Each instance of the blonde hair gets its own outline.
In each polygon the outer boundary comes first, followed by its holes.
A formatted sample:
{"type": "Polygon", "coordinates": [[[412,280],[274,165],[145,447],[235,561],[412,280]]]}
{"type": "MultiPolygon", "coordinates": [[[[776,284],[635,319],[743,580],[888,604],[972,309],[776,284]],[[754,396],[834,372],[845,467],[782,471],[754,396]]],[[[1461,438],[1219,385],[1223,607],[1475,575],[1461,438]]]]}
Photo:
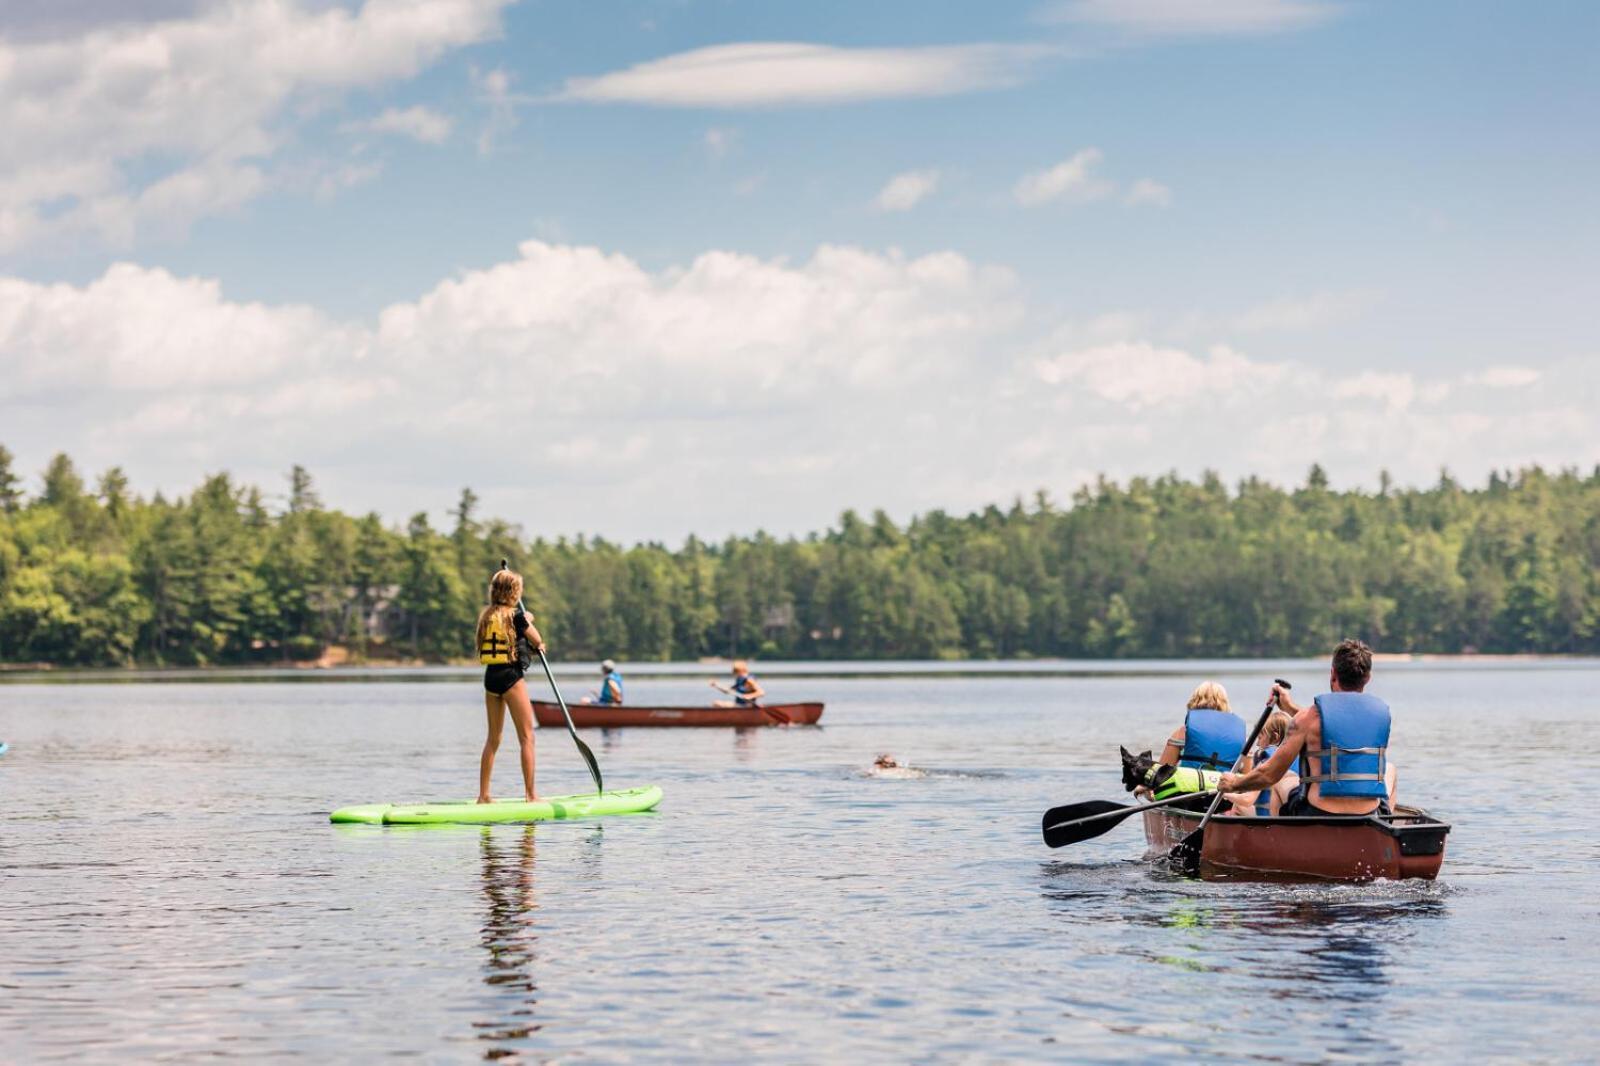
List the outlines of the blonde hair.
{"type": "Polygon", "coordinates": [[[732,662],[731,667],[732,671],[738,673],[749,673],[748,662],[743,659],[737,659],[732,662]]]}
{"type": "Polygon", "coordinates": [[[1261,731],[1259,742],[1260,747],[1265,747],[1281,744],[1285,738],[1293,719],[1288,713],[1281,710],[1273,711],[1261,731]]]}
{"type": "Polygon", "coordinates": [[[1186,709],[1210,709],[1227,712],[1231,709],[1226,691],[1221,684],[1213,681],[1206,681],[1197,686],[1187,701],[1186,709]]]}
{"type": "Polygon", "coordinates": [[[509,634],[514,633],[512,618],[523,591],[523,579],[519,574],[508,569],[501,569],[494,574],[488,586],[489,603],[480,613],[476,626],[475,649],[481,648],[488,636],[488,628],[492,619],[498,617],[505,632],[509,634]]]}

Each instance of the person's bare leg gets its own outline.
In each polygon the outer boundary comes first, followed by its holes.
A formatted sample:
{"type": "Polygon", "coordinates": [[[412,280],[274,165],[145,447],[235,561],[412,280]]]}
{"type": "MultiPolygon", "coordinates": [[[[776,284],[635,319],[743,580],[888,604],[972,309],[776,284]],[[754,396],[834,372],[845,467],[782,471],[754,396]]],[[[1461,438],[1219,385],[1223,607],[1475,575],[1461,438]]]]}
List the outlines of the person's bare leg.
{"type": "Polygon", "coordinates": [[[535,743],[533,733],[533,711],[525,682],[519,682],[506,695],[505,699],[519,741],[521,770],[524,779],[526,800],[531,802],[539,799],[535,786],[535,743]]]}
{"type": "Polygon", "coordinates": [[[480,785],[477,799],[478,803],[492,803],[491,790],[492,771],[496,753],[500,743],[503,729],[505,706],[505,698],[486,691],[485,700],[487,719],[487,736],[480,760],[480,785]]]}
{"type": "Polygon", "coordinates": [[[1390,810],[1395,809],[1397,790],[1397,767],[1392,763],[1386,763],[1385,782],[1390,810]]]}

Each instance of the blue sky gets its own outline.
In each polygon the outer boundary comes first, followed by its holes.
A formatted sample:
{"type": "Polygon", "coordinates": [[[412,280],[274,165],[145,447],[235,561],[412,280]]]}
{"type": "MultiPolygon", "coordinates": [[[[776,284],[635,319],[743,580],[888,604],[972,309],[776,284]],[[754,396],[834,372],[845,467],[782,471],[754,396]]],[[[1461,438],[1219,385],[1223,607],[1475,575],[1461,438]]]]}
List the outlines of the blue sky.
{"type": "Polygon", "coordinates": [[[1600,9],[1584,3],[1069,0],[1015,4],[542,3],[483,0],[22,3],[0,21],[0,238],[0,435],[28,469],[65,447],[94,469],[121,462],[138,486],[180,491],[214,468],[268,481],[295,461],[312,466],[332,502],[401,516],[442,510],[462,484],[531,529],[638,537],[820,527],[844,506],[961,509],[1046,486],[1061,497],[1094,473],[1257,473],[1290,481],[1319,460],[1344,484],[1374,484],[1379,468],[1427,481],[1444,465],[1473,480],[1497,465],[1599,463],[1600,339],[1593,310],[1600,295],[1600,81],[1590,68],[1600,9]],[[491,463],[493,426],[532,425],[525,469],[491,463]]]}

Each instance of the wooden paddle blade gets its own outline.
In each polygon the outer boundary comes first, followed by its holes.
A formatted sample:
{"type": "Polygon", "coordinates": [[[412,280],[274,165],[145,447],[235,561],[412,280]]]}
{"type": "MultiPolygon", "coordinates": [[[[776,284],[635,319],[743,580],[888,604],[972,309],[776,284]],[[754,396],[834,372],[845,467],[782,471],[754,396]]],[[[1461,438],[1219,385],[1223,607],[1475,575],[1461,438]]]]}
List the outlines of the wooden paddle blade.
{"type": "Polygon", "coordinates": [[[1042,820],[1043,841],[1051,848],[1057,848],[1103,835],[1128,815],[1140,810],[1140,806],[1122,804],[1101,800],[1092,800],[1054,808],[1045,813],[1042,820]]]}

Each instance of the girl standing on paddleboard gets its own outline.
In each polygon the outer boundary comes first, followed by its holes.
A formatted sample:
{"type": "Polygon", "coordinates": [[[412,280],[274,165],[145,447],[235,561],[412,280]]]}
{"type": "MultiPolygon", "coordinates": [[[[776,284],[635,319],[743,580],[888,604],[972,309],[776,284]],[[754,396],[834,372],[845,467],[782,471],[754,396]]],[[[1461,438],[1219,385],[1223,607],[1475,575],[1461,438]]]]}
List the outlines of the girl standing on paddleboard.
{"type": "Polygon", "coordinates": [[[509,709],[520,747],[520,764],[525,786],[525,800],[538,800],[535,788],[535,744],[533,734],[533,711],[523,674],[534,653],[544,651],[543,639],[527,614],[519,606],[523,590],[523,577],[507,568],[494,573],[489,586],[489,603],[480,614],[476,628],[476,644],[485,672],[484,681],[487,718],[487,736],[480,760],[480,782],[477,803],[490,803],[492,769],[503,731],[505,712],[509,709]]]}

